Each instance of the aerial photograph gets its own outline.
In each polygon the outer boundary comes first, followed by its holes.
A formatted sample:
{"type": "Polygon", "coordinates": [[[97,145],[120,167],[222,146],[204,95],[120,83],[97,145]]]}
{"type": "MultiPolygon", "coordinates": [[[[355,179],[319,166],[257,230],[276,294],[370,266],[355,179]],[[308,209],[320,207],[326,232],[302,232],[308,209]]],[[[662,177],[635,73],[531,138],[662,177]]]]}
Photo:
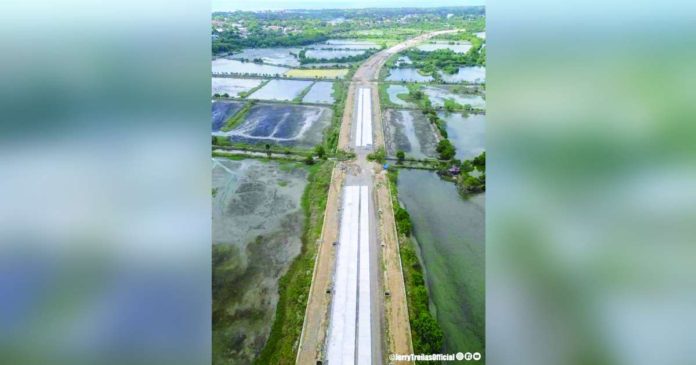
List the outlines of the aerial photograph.
{"type": "Polygon", "coordinates": [[[264,1],[241,5],[236,1],[211,13],[212,202],[212,364],[438,364],[455,360],[485,364],[485,187],[486,39],[485,6],[438,6],[437,2],[423,2],[423,7],[379,7],[343,7],[327,3],[325,8],[294,6],[264,6],[264,1]]]}

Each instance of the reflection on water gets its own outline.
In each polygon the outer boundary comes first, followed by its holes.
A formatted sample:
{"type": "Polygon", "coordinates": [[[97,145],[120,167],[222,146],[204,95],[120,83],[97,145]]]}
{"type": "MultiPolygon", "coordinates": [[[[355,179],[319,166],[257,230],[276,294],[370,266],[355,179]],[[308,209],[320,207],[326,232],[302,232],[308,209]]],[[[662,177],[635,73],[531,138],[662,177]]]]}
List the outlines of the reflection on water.
{"type": "Polygon", "coordinates": [[[212,80],[212,95],[217,94],[222,95],[226,93],[231,97],[237,97],[240,92],[245,92],[261,84],[264,81],[260,79],[244,79],[224,77],[214,77],[212,80]]]}
{"type": "Polygon", "coordinates": [[[248,74],[272,76],[281,75],[290,69],[286,67],[269,65],[250,62],[242,62],[238,60],[234,60],[225,58],[219,58],[212,61],[212,74],[225,74],[229,73],[248,74]]]}
{"type": "Polygon", "coordinates": [[[287,101],[291,101],[306,88],[312,84],[312,81],[292,80],[282,80],[274,79],[269,81],[266,85],[248,96],[249,99],[270,100],[287,101]]]}
{"type": "Polygon", "coordinates": [[[412,170],[401,169],[399,173],[398,181],[399,199],[408,211],[411,217],[431,300],[436,312],[437,319],[445,334],[445,352],[483,352],[485,347],[485,194],[476,195],[466,200],[459,197],[454,184],[441,180],[434,171],[412,170]]]}
{"type": "Polygon", "coordinates": [[[435,42],[430,43],[422,44],[416,47],[419,50],[430,52],[437,50],[444,49],[449,49],[456,53],[460,53],[463,54],[467,52],[471,49],[472,45],[469,43],[465,43],[457,42],[453,44],[448,44],[451,42],[443,41],[435,42]]]}
{"type": "Polygon", "coordinates": [[[481,109],[485,108],[485,101],[481,95],[467,94],[460,94],[454,93],[444,88],[427,86],[423,88],[423,92],[428,96],[433,106],[443,106],[446,99],[454,99],[454,101],[461,105],[470,105],[474,108],[481,109]]]}
{"type": "Polygon", "coordinates": [[[460,67],[457,73],[452,75],[440,71],[441,76],[444,81],[454,83],[458,82],[479,83],[485,83],[485,67],[480,67],[460,67]]]}
{"type": "Polygon", "coordinates": [[[396,95],[403,94],[408,94],[408,87],[401,85],[389,85],[387,88],[387,93],[391,102],[397,105],[404,106],[413,106],[413,104],[405,101],[396,95]]]}
{"type": "Polygon", "coordinates": [[[389,70],[389,76],[384,80],[391,81],[403,81],[422,82],[426,82],[434,80],[431,76],[424,76],[419,73],[415,68],[393,68],[389,70]]]}
{"type": "Polygon", "coordinates": [[[475,157],[485,150],[485,115],[479,114],[469,114],[467,117],[460,113],[449,113],[441,112],[437,115],[446,122],[448,138],[456,148],[456,158],[461,159],[471,159],[475,157]]]}
{"type": "Polygon", "coordinates": [[[308,92],[303,99],[303,102],[310,103],[319,103],[334,104],[335,100],[332,95],[333,91],[333,83],[329,82],[317,82],[308,92]]]}
{"type": "Polygon", "coordinates": [[[435,132],[429,121],[420,111],[406,110],[398,110],[390,109],[385,112],[385,136],[388,156],[394,157],[399,150],[404,151],[407,157],[420,159],[428,157],[433,158],[437,156],[436,149],[437,142],[435,132]]]}

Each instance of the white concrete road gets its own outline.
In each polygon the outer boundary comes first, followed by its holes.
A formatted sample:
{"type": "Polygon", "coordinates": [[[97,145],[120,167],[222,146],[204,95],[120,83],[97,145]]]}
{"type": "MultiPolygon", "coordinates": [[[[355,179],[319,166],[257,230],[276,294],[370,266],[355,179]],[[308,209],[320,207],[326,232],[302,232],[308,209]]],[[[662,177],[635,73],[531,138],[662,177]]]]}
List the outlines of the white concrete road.
{"type": "Polygon", "coordinates": [[[378,287],[376,277],[375,227],[371,225],[373,221],[374,208],[370,198],[371,187],[367,185],[349,185],[344,187],[342,210],[333,289],[333,298],[330,312],[326,359],[330,365],[381,364],[381,345],[372,340],[380,338],[380,324],[379,304],[375,297],[378,287]]]}

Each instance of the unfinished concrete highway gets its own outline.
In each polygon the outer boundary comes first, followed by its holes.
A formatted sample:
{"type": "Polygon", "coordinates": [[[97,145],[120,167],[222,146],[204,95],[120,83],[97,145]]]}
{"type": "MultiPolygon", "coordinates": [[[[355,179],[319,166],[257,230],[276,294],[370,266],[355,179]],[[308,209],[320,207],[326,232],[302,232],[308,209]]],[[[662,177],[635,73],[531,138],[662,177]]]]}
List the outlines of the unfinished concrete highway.
{"type": "Polygon", "coordinates": [[[408,354],[413,352],[412,347],[407,305],[392,206],[385,174],[380,166],[367,160],[367,155],[384,144],[377,80],[381,68],[390,56],[436,35],[456,31],[448,30],[424,34],[377,53],[364,62],[357,70],[350,84],[339,139],[339,149],[355,151],[356,160],[338,163],[333,174],[315,268],[296,360],[296,364],[315,364],[319,361],[332,365],[343,364],[386,364],[389,353],[408,354]]]}

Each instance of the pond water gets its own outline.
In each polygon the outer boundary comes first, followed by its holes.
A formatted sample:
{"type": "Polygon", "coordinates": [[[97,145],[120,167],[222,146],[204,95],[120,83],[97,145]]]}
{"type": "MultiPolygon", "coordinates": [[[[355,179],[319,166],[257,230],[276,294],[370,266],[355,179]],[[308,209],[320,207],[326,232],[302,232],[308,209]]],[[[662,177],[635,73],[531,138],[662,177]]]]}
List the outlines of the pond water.
{"type": "Polygon", "coordinates": [[[413,63],[411,59],[407,56],[401,56],[396,60],[395,65],[398,67],[404,65],[410,65],[413,63]]]}
{"type": "Polygon", "coordinates": [[[472,45],[470,43],[460,42],[456,42],[453,44],[448,44],[451,42],[443,41],[437,41],[439,42],[426,43],[415,47],[420,50],[429,52],[442,49],[449,49],[457,53],[462,53],[462,54],[467,52],[471,49],[472,45]]]}
{"type": "Polygon", "coordinates": [[[231,131],[227,132],[215,132],[214,135],[228,136],[230,141],[235,142],[253,144],[270,144],[286,146],[296,146],[304,148],[310,148],[323,141],[323,131],[330,125],[332,110],[327,107],[275,104],[256,104],[249,112],[244,121],[231,131]]]}
{"type": "Polygon", "coordinates": [[[389,100],[393,103],[397,105],[404,106],[414,106],[413,104],[405,101],[396,95],[403,94],[408,94],[408,87],[401,85],[389,85],[387,88],[387,92],[389,96],[389,100]]]}
{"type": "Polygon", "coordinates": [[[470,104],[473,108],[484,109],[485,107],[485,101],[481,95],[469,94],[462,94],[454,93],[445,88],[427,86],[423,88],[423,92],[428,96],[434,106],[443,106],[446,99],[454,99],[459,104],[463,105],[470,104]]]}
{"type": "Polygon", "coordinates": [[[332,95],[333,91],[333,83],[329,82],[316,82],[305,96],[302,101],[308,103],[319,103],[334,104],[335,100],[332,95]]]}
{"type": "Polygon", "coordinates": [[[287,80],[273,79],[263,87],[259,89],[247,97],[248,99],[270,100],[287,101],[291,101],[305,89],[311,85],[313,81],[295,80],[287,80]]]}
{"type": "Polygon", "coordinates": [[[227,93],[231,97],[237,97],[240,92],[246,92],[259,85],[264,81],[260,79],[242,79],[223,77],[225,78],[212,78],[212,95],[217,94],[221,95],[227,93]]]}
{"type": "Polygon", "coordinates": [[[440,71],[443,80],[447,82],[460,82],[477,83],[481,83],[485,82],[485,67],[460,67],[457,74],[450,75],[440,71]]]}
{"type": "Polygon", "coordinates": [[[415,68],[393,68],[389,70],[389,76],[384,80],[391,81],[401,81],[422,82],[426,82],[434,80],[431,76],[424,76],[419,73],[415,68]]]}
{"type": "Polygon", "coordinates": [[[344,57],[361,55],[366,52],[362,50],[320,50],[312,49],[306,51],[304,55],[308,58],[319,59],[324,59],[328,60],[341,58],[344,57]]]}
{"type": "Polygon", "coordinates": [[[243,104],[242,102],[230,101],[214,101],[212,104],[212,131],[215,132],[219,131],[225,121],[235,114],[238,111],[242,108],[243,104]]]}
{"type": "Polygon", "coordinates": [[[239,53],[233,54],[230,58],[237,59],[245,58],[251,61],[258,58],[262,59],[264,63],[276,65],[281,65],[295,67],[300,65],[298,58],[293,55],[298,55],[301,49],[302,48],[286,47],[281,47],[277,48],[254,48],[244,49],[239,53]]]}
{"type": "Polygon", "coordinates": [[[304,220],[300,202],[307,180],[308,173],[301,165],[275,162],[265,162],[251,159],[236,161],[215,157],[212,169],[212,228],[213,250],[212,264],[213,312],[213,363],[251,364],[267,341],[273,321],[278,300],[278,282],[301,249],[301,238],[304,220]]]}
{"type": "Polygon", "coordinates": [[[440,179],[435,172],[419,170],[400,169],[398,183],[399,199],[410,214],[416,240],[420,250],[420,255],[431,300],[437,319],[445,334],[445,352],[484,352],[485,348],[485,194],[478,194],[466,200],[459,197],[454,184],[440,179]]]}
{"type": "Polygon", "coordinates": [[[307,46],[307,48],[321,49],[325,48],[340,49],[361,49],[363,50],[373,48],[379,48],[379,45],[373,42],[368,41],[352,40],[328,40],[325,42],[317,43],[307,46]]]}
{"type": "Polygon", "coordinates": [[[466,116],[460,113],[449,113],[441,112],[437,115],[446,122],[448,138],[456,148],[456,159],[471,159],[477,156],[485,150],[485,115],[479,114],[470,114],[466,116]]]}
{"type": "Polygon", "coordinates": [[[269,76],[282,75],[290,69],[286,67],[269,65],[250,62],[242,62],[238,60],[234,60],[225,58],[218,58],[212,61],[212,74],[222,74],[237,73],[241,74],[264,75],[269,76]]]}
{"type": "Polygon", "coordinates": [[[420,159],[429,157],[433,158],[438,156],[435,150],[437,144],[437,140],[434,129],[424,115],[420,111],[387,109],[383,119],[385,122],[385,139],[387,150],[387,154],[391,157],[395,157],[398,150],[404,151],[407,157],[420,159]]]}

